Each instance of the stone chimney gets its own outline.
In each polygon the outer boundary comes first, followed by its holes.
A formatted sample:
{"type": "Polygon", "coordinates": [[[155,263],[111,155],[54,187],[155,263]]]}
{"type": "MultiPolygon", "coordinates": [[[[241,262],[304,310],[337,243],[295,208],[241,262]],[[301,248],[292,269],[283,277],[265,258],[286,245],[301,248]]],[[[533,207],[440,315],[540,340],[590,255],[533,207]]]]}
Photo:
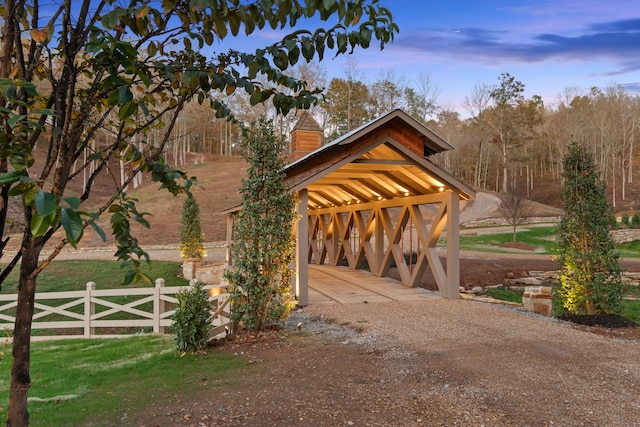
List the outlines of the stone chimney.
{"type": "Polygon", "coordinates": [[[300,118],[291,131],[290,152],[288,159],[290,163],[304,156],[320,147],[323,141],[323,133],[322,129],[309,113],[306,111],[302,113],[300,118]]]}

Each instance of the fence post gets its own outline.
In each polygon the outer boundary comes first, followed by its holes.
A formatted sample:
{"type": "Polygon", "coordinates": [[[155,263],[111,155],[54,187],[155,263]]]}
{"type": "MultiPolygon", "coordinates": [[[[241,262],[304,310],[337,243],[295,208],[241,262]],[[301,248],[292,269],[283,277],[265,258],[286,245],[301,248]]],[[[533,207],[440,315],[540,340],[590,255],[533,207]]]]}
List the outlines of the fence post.
{"type": "Polygon", "coordinates": [[[96,288],[96,283],[91,281],[86,283],[86,290],[84,306],[84,337],[89,338],[95,334],[95,328],[91,327],[92,317],[95,313],[95,305],[92,301],[92,293],[96,288]]]}
{"type": "Polygon", "coordinates": [[[161,316],[165,311],[165,302],[162,298],[161,290],[165,285],[165,280],[161,278],[157,278],[155,282],[154,303],[154,327],[153,332],[163,334],[165,333],[165,327],[161,325],[161,316]]]}

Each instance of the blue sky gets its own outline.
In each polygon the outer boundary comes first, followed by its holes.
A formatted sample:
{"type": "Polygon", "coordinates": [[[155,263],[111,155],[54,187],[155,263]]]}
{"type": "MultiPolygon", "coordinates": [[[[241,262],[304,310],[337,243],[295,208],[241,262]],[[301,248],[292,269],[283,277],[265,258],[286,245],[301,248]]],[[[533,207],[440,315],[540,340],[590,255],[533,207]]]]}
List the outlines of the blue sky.
{"type": "MultiPolygon", "coordinates": [[[[623,84],[629,92],[640,93],[640,2],[636,0],[555,0],[551,1],[461,0],[438,1],[418,0],[380,0],[380,4],[390,9],[401,30],[395,41],[381,52],[373,44],[370,49],[357,51],[354,55],[358,68],[370,83],[384,71],[393,70],[398,77],[404,76],[409,83],[420,73],[428,73],[439,92],[438,103],[443,107],[463,111],[463,100],[478,83],[496,84],[501,73],[507,72],[525,84],[527,98],[535,94],[542,96],[546,105],[553,105],[564,88],[578,86],[586,92],[593,86],[605,87],[615,83],[623,84]]],[[[344,77],[345,59],[327,59],[323,62],[329,76],[344,77]]],[[[267,31],[254,35],[266,44],[275,35],[267,31]]]]}

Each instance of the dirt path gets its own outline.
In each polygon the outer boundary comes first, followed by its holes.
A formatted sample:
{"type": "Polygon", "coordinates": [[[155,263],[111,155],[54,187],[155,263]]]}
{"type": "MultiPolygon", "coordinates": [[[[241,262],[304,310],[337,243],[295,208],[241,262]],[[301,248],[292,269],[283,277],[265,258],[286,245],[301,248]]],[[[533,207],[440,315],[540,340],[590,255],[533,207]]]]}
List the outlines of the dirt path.
{"type": "Polygon", "coordinates": [[[640,425],[640,343],[607,338],[574,328],[566,323],[472,301],[431,300],[414,302],[321,306],[309,307],[291,320],[301,323],[301,332],[289,332],[285,339],[276,339],[272,335],[248,337],[211,350],[232,352],[246,359],[250,366],[247,375],[239,379],[236,385],[213,390],[199,401],[185,401],[178,390],[170,401],[155,402],[130,422],[134,425],[183,426],[279,426],[299,425],[320,426],[577,426],[586,425],[629,426],[640,425]],[[313,318],[323,318],[327,322],[319,322],[313,318]]]}

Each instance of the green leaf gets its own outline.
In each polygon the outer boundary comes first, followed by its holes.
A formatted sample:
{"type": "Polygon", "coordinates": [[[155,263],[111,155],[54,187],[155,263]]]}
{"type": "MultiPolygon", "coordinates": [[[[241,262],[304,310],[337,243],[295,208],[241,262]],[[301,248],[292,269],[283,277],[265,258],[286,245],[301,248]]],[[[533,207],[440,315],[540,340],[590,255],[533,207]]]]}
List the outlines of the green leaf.
{"type": "Polygon", "coordinates": [[[311,39],[307,37],[306,37],[302,39],[302,54],[304,58],[308,61],[312,60],[315,52],[313,44],[311,39]]]}
{"type": "Polygon", "coordinates": [[[30,183],[25,183],[15,187],[22,187],[23,192],[21,192],[24,196],[25,205],[28,206],[34,205],[33,204],[36,196],[40,190],[39,188],[34,186],[30,183]]]}
{"type": "Polygon", "coordinates": [[[102,17],[101,21],[104,27],[108,29],[111,29],[116,26],[120,20],[120,18],[126,14],[126,10],[122,8],[116,8],[110,12],[106,14],[102,17]]]}
{"type": "Polygon", "coordinates": [[[256,90],[251,94],[250,99],[250,105],[254,106],[262,102],[262,93],[260,90],[256,90]]]}
{"type": "Polygon", "coordinates": [[[77,210],[80,208],[81,202],[79,198],[74,196],[70,196],[72,197],[64,197],[63,199],[72,209],[77,210]]]}
{"type": "Polygon", "coordinates": [[[118,103],[122,105],[123,104],[125,104],[129,102],[133,99],[133,94],[128,87],[124,86],[123,86],[119,88],[118,93],[118,103]]]}
{"type": "Polygon", "coordinates": [[[34,237],[38,237],[44,235],[49,228],[51,224],[52,216],[41,216],[36,210],[32,216],[30,226],[31,233],[34,237]]]}
{"type": "Polygon", "coordinates": [[[124,105],[120,108],[118,113],[118,117],[120,120],[124,120],[130,117],[137,112],[138,106],[137,102],[133,101],[124,105]]]}
{"type": "Polygon", "coordinates": [[[337,35],[337,52],[342,53],[346,52],[347,46],[347,37],[344,33],[340,33],[338,34],[337,35]]]}
{"type": "Polygon", "coordinates": [[[106,242],[107,240],[106,234],[104,232],[101,227],[97,225],[94,221],[88,221],[88,223],[94,230],[99,236],[103,242],[106,242]]]}
{"type": "Polygon", "coordinates": [[[289,62],[291,65],[295,65],[298,61],[300,53],[300,48],[299,50],[298,46],[294,46],[294,48],[293,49],[289,51],[288,58],[289,62]]]}
{"type": "Polygon", "coordinates": [[[13,127],[19,122],[27,117],[26,115],[13,115],[15,116],[11,116],[7,121],[7,122],[9,125],[9,126],[13,127]]]}
{"type": "Polygon", "coordinates": [[[155,56],[158,50],[157,47],[157,46],[153,41],[151,42],[150,42],[147,48],[147,54],[151,57],[155,56]]]}
{"type": "Polygon", "coordinates": [[[41,188],[35,196],[35,204],[37,212],[43,216],[48,216],[55,212],[57,204],[56,196],[51,193],[44,192],[41,188]]]}
{"type": "Polygon", "coordinates": [[[24,170],[14,170],[0,175],[0,185],[10,184],[20,180],[21,176],[23,176],[25,172],[24,170]]]}
{"type": "Polygon", "coordinates": [[[236,14],[230,14],[228,18],[229,26],[230,29],[233,36],[237,36],[239,32],[240,24],[240,19],[238,15],[236,14]]]}
{"type": "Polygon", "coordinates": [[[274,64],[281,70],[286,70],[289,64],[289,59],[287,53],[283,50],[279,50],[275,56],[274,54],[273,60],[274,64]]]}
{"type": "Polygon", "coordinates": [[[61,222],[66,234],[66,236],[70,244],[75,248],[82,237],[84,229],[82,220],[79,214],[75,210],[63,208],[61,211],[61,222]]]}

